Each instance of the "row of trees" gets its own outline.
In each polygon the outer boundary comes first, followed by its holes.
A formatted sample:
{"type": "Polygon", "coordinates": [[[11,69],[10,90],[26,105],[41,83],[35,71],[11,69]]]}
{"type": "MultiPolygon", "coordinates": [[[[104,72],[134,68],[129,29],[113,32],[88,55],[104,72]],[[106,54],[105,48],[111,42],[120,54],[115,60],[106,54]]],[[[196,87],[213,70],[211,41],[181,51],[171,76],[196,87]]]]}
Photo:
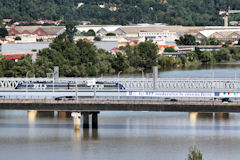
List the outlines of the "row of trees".
{"type": "Polygon", "coordinates": [[[239,61],[240,59],[240,48],[238,47],[224,47],[217,51],[202,51],[198,48],[196,47],[194,52],[188,52],[185,54],[180,55],[175,57],[173,56],[165,56],[163,55],[159,56],[158,61],[158,63],[159,67],[163,69],[168,68],[179,67],[194,66],[202,64],[209,64],[226,62],[233,61],[239,61]]]}
{"type": "Polygon", "coordinates": [[[25,77],[27,72],[30,71],[29,74],[33,76],[33,74],[37,77],[45,77],[47,72],[48,73],[52,71],[53,66],[60,66],[60,76],[67,77],[77,77],[98,76],[102,74],[109,75],[118,73],[120,71],[127,73],[135,72],[141,70],[149,71],[154,66],[158,65],[161,69],[172,67],[177,67],[194,65],[198,65],[204,63],[226,62],[240,60],[240,48],[234,47],[225,47],[218,51],[201,51],[197,47],[194,52],[190,52],[177,56],[166,56],[158,54],[158,46],[151,41],[142,42],[135,47],[126,46],[121,48],[121,51],[114,55],[102,49],[99,49],[91,43],[81,40],[74,42],[73,39],[76,29],[71,23],[66,26],[66,32],[59,36],[51,43],[49,48],[39,51],[36,62],[32,62],[31,56],[27,55],[21,60],[15,62],[1,58],[0,65],[0,76],[9,77],[25,77]]]}
{"type": "MultiPolygon", "coordinates": [[[[139,0],[110,0],[97,0],[99,1],[91,0],[47,0],[33,0],[29,1],[19,0],[0,0],[0,18],[11,18],[15,21],[27,20],[28,21],[42,19],[49,19],[54,20],[63,19],[67,21],[70,20],[89,20],[95,24],[120,24],[143,23],[161,23],[185,25],[194,25],[198,26],[209,25],[223,25],[223,20],[218,14],[219,10],[223,10],[228,8],[228,6],[233,7],[230,9],[239,9],[240,3],[238,0],[233,0],[229,1],[223,0],[214,1],[202,0],[139,0]],[[105,6],[102,8],[97,5],[105,6]],[[80,3],[85,5],[79,6],[80,3]]],[[[239,14],[236,14],[229,17],[236,20],[240,18],[239,14]]]]}
{"type": "MultiPolygon", "coordinates": [[[[207,38],[201,39],[201,42],[200,43],[196,41],[196,39],[193,35],[187,34],[184,35],[179,37],[179,39],[175,40],[177,45],[221,45],[222,43],[221,41],[216,39],[217,38],[207,38]]],[[[231,42],[230,43],[231,45],[231,42]]]]}
{"type": "Polygon", "coordinates": [[[114,55],[102,49],[98,49],[91,43],[81,40],[73,43],[73,36],[75,32],[75,27],[72,25],[67,25],[66,28],[67,28],[65,33],[59,36],[50,44],[50,48],[44,49],[39,51],[37,59],[34,63],[29,55],[25,56],[22,60],[15,62],[1,58],[0,65],[0,76],[11,77],[25,77],[27,72],[30,71],[29,75],[33,76],[33,74],[37,77],[45,77],[46,73],[50,73],[53,66],[60,66],[60,76],[69,77],[76,77],[97,76],[103,74],[113,74],[119,72],[119,71],[130,72],[134,71],[140,68],[149,69],[153,66],[157,64],[157,55],[158,49],[156,45],[150,41],[140,43],[137,47],[133,49],[129,47],[129,46],[123,49],[127,51],[127,55],[120,52],[114,55]]]}

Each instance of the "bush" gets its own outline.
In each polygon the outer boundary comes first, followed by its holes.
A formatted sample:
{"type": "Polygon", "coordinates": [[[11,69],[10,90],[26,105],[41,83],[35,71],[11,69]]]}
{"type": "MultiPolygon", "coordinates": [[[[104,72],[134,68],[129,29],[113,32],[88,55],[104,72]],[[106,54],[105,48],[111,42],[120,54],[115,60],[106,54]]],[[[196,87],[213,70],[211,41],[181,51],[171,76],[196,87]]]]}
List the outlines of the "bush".
{"type": "Polygon", "coordinates": [[[95,38],[94,36],[94,41],[101,41],[101,38],[97,36],[95,38]]]}
{"type": "Polygon", "coordinates": [[[165,52],[175,52],[175,49],[172,47],[166,47],[164,51],[165,52]]]}
{"type": "Polygon", "coordinates": [[[199,150],[194,146],[195,147],[190,147],[189,151],[188,158],[187,160],[203,160],[202,153],[199,151],[201,150],[199,150]]]}
{"type": "Polygon", "coordinates": [[[15,36],[15,40],[21,40],[21,37],[17,36],[16,38],[15,36]]]}
{"type": "Polygon", "coordinates": [[[114,33],[107,33],[106,36],[116,36],[116,34],[114,33]]]}

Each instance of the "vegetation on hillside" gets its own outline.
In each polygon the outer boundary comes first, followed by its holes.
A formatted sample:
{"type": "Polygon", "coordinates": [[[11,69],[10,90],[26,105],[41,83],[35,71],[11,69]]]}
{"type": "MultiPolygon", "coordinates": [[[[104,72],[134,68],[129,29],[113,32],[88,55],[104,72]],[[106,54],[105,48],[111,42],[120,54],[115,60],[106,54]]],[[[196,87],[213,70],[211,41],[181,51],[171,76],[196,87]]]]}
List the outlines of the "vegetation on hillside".
{"type": "MultiPolygon", "coordinates": [[[[240,9],[240,0],[233,0],[229,1],[223,0],[212,1],[206,0],[134,0],[97,0],[99,1],[91,0],[33,0],[29,1],[25,0],[0,0],[0,18],[11,18],[15,21],[20,21],[25,20],[29,21],[33,20],[44,19],[57,20],[62,19],[67,21],[72,20],[76,20],[80,21],[84,20],[90,21],[94,24],[122,24],[122,25],[134,23],[161,23],[185,25],[195,25],[199,26],[208,25],[223,25],[222,17],[218,15],[219,10],[224,10],[228,8],[228,6],[233,7],[230,9],[240,9]]],[[[240,16],[239,14],[231,14],[230,19],[240,20],[240,16]]]]}

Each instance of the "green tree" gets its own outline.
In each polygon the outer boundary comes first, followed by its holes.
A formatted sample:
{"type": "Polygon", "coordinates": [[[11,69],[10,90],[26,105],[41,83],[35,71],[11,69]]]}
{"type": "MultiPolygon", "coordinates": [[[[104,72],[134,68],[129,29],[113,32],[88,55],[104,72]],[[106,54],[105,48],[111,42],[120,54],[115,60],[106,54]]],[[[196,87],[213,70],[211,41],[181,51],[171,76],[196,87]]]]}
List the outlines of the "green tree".
{"type": "Polygon", "coordinates": [[[177,44],[178,45],[196,45],[196,40],[194,36],[189,34],[185,34],[184,36],[180,36],[179,40],[175,40],[177,44]]]}
{"type": "Polygon", "coordinates": [[[146,42],[141,42],[137,47],[137,54],[139,54],[139,55],[141,59],[140,58],[140,63],[138,67],[139,67],[147,69],[151,69],[152,67],[157,65],[157,61],[158,47],[156,44],[151,41],[144,41],[146,42]]]}
{"type": "Polygon", "coordinates": [[[206,51],[205,51],[201,53],[200,58],[199,60],[203,63],[210,63],[210,64],[215,62],[215,60],[212,52],[206,51]]]}
{"type": "Polygon", "coordinates": [[[116,34],[114,33],[110,33],[112,32],[108,33],[107,32],[106,36],[116,36],[116,34]]]}
{"type": "Polygon", "coordinates": [[[91,30],[87,30],[89,31],[85,33],[85,36],[96,36],[96,34],[94,30],[90,29],[91,30]]]}
{"type": "Polygon", "coordinates": [[[67,37],[70,41],[71,42],[73,43],[74,39],[73,41],[74,36],[77,31],[77,30],[74,23],[67,23],[66,26],[66,33],[67,37]]]}
{"type": "Polygon", "coordinates": [[[8,36],[8,32],[6,28],[5,27],[1,27],[3,28],[0,28],[0,38],[6,38],[4,37],[8,36]]]}
{"type": "Polygon", "coordinates": [[[95,36],[94,39],[94,41],[101,41],[101,38],[99,36],[95,36]]]}
{"type": "Polygon", "coordinates": [[[114,68],[116,72],[123,71],[128,70],[126,69],[130,66],[129,65],[127,62],[127,57],[121,53],[119,52],[117,53],[116,54],[116,55],[114,59],[113,65],[113,69],[114,68]]]}
{"type": "Polygon", "coordinates": [[[21,40],[21,37],[17,36],[16,38],[15,36],[15,40],[21,40]]]}
{"type": "Polygon", "coordinates": [[[166,47],[164,50],[164,52],[175,52],[175,49],[172,47],[166,47]]]}

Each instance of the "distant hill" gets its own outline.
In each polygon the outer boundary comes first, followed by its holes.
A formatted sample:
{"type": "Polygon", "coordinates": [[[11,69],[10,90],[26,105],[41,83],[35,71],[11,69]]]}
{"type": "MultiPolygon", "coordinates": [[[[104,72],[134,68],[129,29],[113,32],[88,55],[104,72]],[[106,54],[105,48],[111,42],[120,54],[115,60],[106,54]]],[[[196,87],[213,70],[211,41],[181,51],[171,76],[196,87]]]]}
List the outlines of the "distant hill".
{"type": "MultiPolygon", "coordinates": [[[[25,0],[0,0],[0,18],[11,18],[15,21],[26,20],[28,21],[41,19],[60,20],[58,19],[71,20],[84,20],[90,21],[94,24],[119,24],[144,23],[165,23],[170,24],[193,25],[201,26],[204,25],[223,25],[223,20],[218,14],[219,10],[223,10],[228,8],[228,6],[233,7],[230,9],[240,9],[240,0],[234,0],[229,1],[223,0],[96,0],[25,0]]],[[[229,18],[240,21],[240,14],[236,14],[229,18]]]]}

